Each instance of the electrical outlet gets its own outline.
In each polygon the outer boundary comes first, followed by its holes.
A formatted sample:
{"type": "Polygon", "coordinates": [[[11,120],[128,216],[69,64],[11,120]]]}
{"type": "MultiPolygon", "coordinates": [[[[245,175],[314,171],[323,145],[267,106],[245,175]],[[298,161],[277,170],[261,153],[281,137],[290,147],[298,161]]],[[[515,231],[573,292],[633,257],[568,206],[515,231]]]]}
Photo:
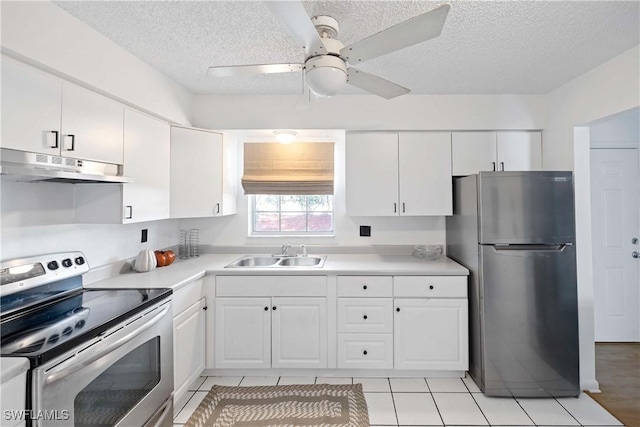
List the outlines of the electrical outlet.
{"type": "Polygon", "coordinates": [[[142,229],[141,236],[141,243],[144,243],[148,241],[148,229],[142,229]]]}
{"type": "Polygon", "coordinates": [[[370,237],[371,235],[371,226],[360,226],[360,236],[363,237],[370,237]]]}

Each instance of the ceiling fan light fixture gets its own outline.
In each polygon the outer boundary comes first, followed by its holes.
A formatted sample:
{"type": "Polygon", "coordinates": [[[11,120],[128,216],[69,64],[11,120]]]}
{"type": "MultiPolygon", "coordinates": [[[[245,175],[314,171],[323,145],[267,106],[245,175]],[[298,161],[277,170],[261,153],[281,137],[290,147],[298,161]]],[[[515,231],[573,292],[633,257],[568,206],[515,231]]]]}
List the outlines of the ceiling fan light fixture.
{"type": "Polygon", "coordinates": [[[290,130],[277,130],[273,132],[277,141],[283,144],[288,144],[294,142],[296,138],[297,134],[297,132],[290,130]]]}
{"type": "Polygon", "coordinates": [[[305,75],[306,81],[312,91],[319,96],[324,97],[331,97],[341,93],[347,82],[347,72],[345,62],[341,59],[337,57],[328,55],[309,58],[305,64],[305,75]]]}

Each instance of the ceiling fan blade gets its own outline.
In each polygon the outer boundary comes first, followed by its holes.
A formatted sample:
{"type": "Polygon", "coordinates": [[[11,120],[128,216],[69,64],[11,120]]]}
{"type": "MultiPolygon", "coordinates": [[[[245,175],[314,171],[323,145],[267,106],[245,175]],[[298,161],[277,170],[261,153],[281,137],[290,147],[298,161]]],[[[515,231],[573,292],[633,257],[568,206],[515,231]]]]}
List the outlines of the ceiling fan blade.
{"type": "Polygon", "coordinates": [[[225,77],[232,76],[255,75],[260,74],[281,73],[301,71],[304,65],[300,64],[258,64],[256,65],[221,66],[209,67],[207,71],[207,77],[225,77]]]}
{"type": "Polygon", "coordinates": [[[439,36],[441,32],[450,7],[447,3],[437,8],[417,16],[345,47],[340,52],[341,56],[347,59],[349,63],[354,65],[364,61],[390,53],[439,36]]]}
{"type": "Polygon", "coordinates": [[[371,74],[352,68],[348,68],[348,77],[347,82],[352,85],[371,93],[387,99],[389,99],[409,93],[411,90],[391,82],[375,75],[371,74]]]}
{"type": "Polygon", "coordinates": [[[293,39],[304,48],[307,55],[316,55],[326,53],[326,50],[316,29],[301,2],[297,1],[265,1],[264,3],[274,16],[279,19],[293,39]]]}

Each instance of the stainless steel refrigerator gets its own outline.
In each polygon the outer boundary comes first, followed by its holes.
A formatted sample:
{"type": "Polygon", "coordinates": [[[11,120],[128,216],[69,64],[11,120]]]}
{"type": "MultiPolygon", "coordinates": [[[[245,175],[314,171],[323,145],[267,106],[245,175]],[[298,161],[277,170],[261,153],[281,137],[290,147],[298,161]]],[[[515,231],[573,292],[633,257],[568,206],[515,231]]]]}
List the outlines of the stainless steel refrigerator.
{"type": "Polygon", "coordinates": [[[454,214],[446,221],[447,255],[469,269],[470,375],[485,393],[492,396],[541,397],[575,396],[579,394],[579,351],[573,181],[571,172],[482,172],[477,175],[454,178],[454,214]]]}

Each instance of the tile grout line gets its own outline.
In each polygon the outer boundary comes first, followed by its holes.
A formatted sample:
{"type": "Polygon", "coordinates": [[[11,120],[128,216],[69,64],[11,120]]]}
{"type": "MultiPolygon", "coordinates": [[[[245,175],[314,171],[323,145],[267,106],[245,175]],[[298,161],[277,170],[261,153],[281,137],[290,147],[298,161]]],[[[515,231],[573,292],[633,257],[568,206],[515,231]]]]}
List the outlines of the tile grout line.
{"type": "Polygon", "coordinates": [[[389,384],[389,389],[391,392],[392,403],[394,408],[394,413],[396,421],[396,426],[399,426],[399,420],[397,412],[393,391],[391,387],[390,380],[391,379],[387,378],[388,386],[389,384]]]}
{"type": "MultiPolygon", "coordinates": [[[[491,426],[491,424],[488,419],[486,415],[484,413],[482,409],[473,395],[474,394],[469,391],[469,393],[473,401],[476,405],[487,422],[487,426],[491,426]]],[[[465,385],[466,387],[466,384],[465,385]]]]}
{"type": "Polygon", "coordinates": [[[531,421],[533,424],[533,425],[537,426],[537,425],[533,419],[520,403],[517,399],[518,398],[512,397],[516,402],[517,404],[523,411],[531,421]]]}
{"type": "Polygon", "coordinates": [[[558,401],[556,397],[553,397],[554,401],[570,415],[578,424],[578,425],[582,426],[582,423],[566,408],[558,401]]]}

